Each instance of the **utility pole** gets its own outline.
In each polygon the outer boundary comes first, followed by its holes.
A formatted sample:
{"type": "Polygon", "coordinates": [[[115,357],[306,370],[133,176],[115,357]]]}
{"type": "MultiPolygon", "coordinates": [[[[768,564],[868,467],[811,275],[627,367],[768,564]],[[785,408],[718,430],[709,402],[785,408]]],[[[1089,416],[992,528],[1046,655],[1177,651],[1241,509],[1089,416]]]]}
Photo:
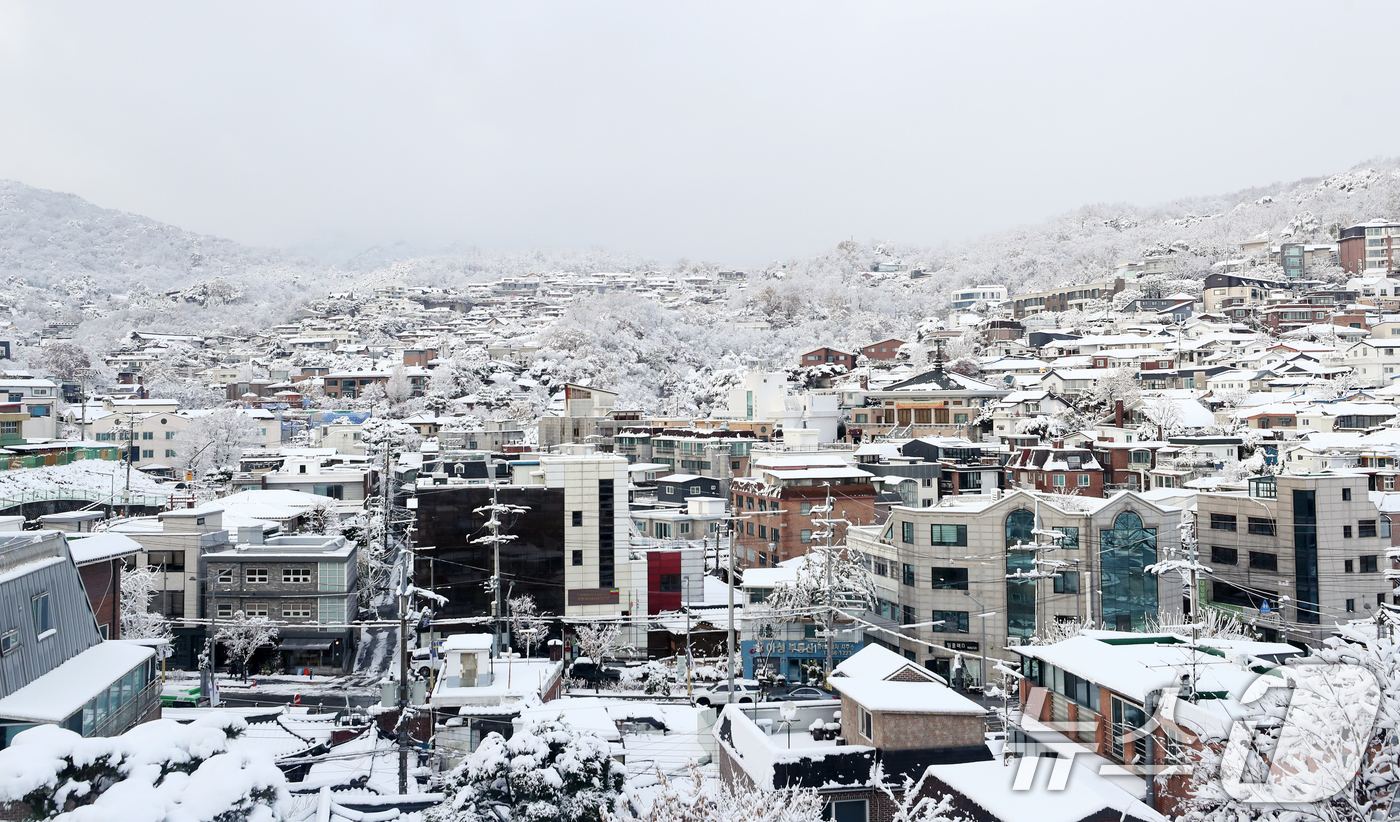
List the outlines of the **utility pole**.
{"type": "Polygon", "coordinates": [[[131,494],[131,474],[133,457],[140,457],[139,444],[135,437],[134,427],[135,419],[135,412],[129,412],[127,416],[128,422],[128,442],[125,489],[124,498],[124,508],[129,514],[131,494]]]}
{"type": "Polygon", "coordinates": [[[407,638],[409,600],[408,569],[408,555],[405,551],[400,557],[398,594],[399,606],[399,627],[400,663],[398,697],[397,701],[399,710],[396,738],[399,750],[398,792],[401,796],[407,794],[408,754],[408,719],[409,701],[408,680],[409,660],[407,638]]]}
{"type": "Polygon", "coordinates": [[[737,661],[735,628],[734,609],[735,605],[734,598],[735,565],[734,558],[736,547],[736,534],[735,530],[738,520],[730,519],[730,542],[728,554],[728,575],[727,579],[728,597],[728,645],[727,649],[729,657],[727,668],[728,672],[728,698],[733,699],[735,683],[734,667],[737,661]]]}

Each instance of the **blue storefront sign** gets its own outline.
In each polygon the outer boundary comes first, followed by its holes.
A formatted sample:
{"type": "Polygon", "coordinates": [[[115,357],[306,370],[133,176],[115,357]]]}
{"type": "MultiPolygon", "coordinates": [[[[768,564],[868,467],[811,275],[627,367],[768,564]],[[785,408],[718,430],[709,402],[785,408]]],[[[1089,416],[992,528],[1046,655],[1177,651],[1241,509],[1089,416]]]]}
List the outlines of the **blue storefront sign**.
{"type": "MultiPolygon", "coordinates": [[[[756,663],[759,668],[768,668],[772,673],[785,675],[790,682],[801,681],[803,663],[826,659],[827,643],[821,639],[807,640],[781,640],[741,641],[740,646],[743,663],[743,678],[754,678],[756,663]]],[[[838,664],[851,656],[863,646],[861,642],[834,642],[833,647],[833,664],[838,664]]]]}

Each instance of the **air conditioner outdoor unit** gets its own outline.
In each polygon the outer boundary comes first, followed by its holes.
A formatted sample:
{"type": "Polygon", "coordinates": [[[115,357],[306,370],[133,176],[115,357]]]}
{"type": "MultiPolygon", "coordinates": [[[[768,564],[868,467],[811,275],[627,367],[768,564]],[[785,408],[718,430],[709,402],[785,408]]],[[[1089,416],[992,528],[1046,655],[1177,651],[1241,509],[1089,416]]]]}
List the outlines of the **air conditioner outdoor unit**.
{"type": "Polygon", "coordinates": [[[1022,645],[1022,639],[1019,637],[1008,637],[1005,644],[1009,647],[1014,647],[1022,645]]]}

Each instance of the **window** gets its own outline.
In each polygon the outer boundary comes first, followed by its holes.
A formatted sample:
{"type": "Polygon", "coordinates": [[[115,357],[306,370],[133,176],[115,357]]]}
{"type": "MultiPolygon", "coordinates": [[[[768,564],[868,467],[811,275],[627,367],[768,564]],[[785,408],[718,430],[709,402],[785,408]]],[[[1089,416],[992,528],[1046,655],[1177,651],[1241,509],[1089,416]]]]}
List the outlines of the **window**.
{"type": "Polygon", "coordinates": [[[233,584],[233,568],[218,568],[216,571],[216,582],[219,584],[233,584]]]}
{"type": "Polygon", "coordinates": [[[934,633],[969,633],[969,613],[964,611],[946,611],[934,610],[932,618],[935,622],[942,622],[942,624],[932,625],[934,633]]]}
{"type": "Polygon", "coordinates": [[[1344,573],[1354,573],[1354,560],[1348,559],[1344,561],[1344,573]]]}
{"type": "Polygon", "coordinates": [[[812,509],[813,505],[810,501],[805,501],[800,503],[800,513],[805,516],[810,514],[812,509]]]}
{"type": "Polygon", "coordinates": [[[1072,571],[1064,571],[1054,578],[1054,582],[1053,589],[1054,593],[1069,594],[1075,594],[1079,593],[1079,573],[1072,571]]]}
{"type": "Polygon", "coordinates": [[[1080,548],[1079,539],[1080,528],[1076,527],[1058,527],[1054,529],[1065,535],[1059,544],[1061,549],[1072,550],[1076,550],[1080,548]]]}
{"type": "Polygon", "coordinates": [[[44,592],[31,598],[31,613],[35,632],[41,639],[49,632],[54,630],[53,618],[50,603],[50,593],[44,592]]]}
{"type": "Polygon", "coordinates": [[[584,552],[581,550],[573,550],[571,560],[573,566],[582,566],[584,563],[584,552]]]}
{"type": "Polygon", "coordinates": [[[284,604],[281,608],[281,613],[284,618],[311,619],[311,609],[309,603],[295,603],[293,604],[284,604]]]}
{"type": "Polygon", "coordinates": [[[1275,519],[1252,517],[1248,518],[1247,531],[1251,534],[1270,536],[1276,535],[1276,523],[1275,519]]]}
{"type": "Polygon", "coordinates": [[[1227,565],[1238,565],[1238,552],[1236,549],[1216,546],[1211,546],[1211,560],[1215,563],[1227,565]]]}
{"type": "Polygon", "coordinates": [[[1256,570],[1277,571],[1277,555],[1272,553],[1251,551],[1249,553],[1249,567],[1256,570]]]}
{"type": "Polygon", "coordinates": [[[1353,537],[1353,529],[1351,525],[1345,525],[1342,527],[1343,531],[1343,538],[1349,539],[1353,537]]]}
{"type": "Polygon", "coordinates": [[[747,522],[746,525],[746,532],[748,536],[753,536],[755,532],[755,526],[753,522],[747,522]]]}
{"type": "Polygon", "coordinates": [[[1355,599],[1345,599],[1345,610],[1348,612],[1355,612],[1355,599]]]}
{"type": "Polygon", "coordinates": [[[664,487],[665,494],[671,495],[675,493],[674,486],[668,485],[664,487]]]}
{"type": "Polygon", "coordinates": [[[0,636],[0,655],[8,655],[20,646],[20,636],[18,630],[11,630],[0,636]]]}
{"type": "Polygon", "coordinates": [[[812,530],[808,529],[803,529],[799,531],[800,542],[803,544],[810,544],[812,541],[812,530]]]}
{"type": "Polygon", "coordinates": [[[269,614],[269,607],[267,603],[248,603],[244,609],[245,615],[249,617],[267,617],[269,614]]]}
{"type": "Polygon", "coordinates": [[[889,567],[886,560],[879,558],[875,558],[873,561],[873,573],[879,576],[886,577],[889,575],[889,567]]]}
{"type": "Polygon", "coordinates": [[[870,712],[862,708],[860,713],[861,725],[861,733],[868,739],[873,739],[873,718],[870,712]]]}
{"type": "Polygon", "coordinates": [[[1357,531],[1358,538],[1373,538],[1377,536],[1377,520],[1362,520],[1358,522],[1357,531]]]}
{"type": "Polygon", "coordinates": [[[915,586],[915,569],[913,565],[905,563],[907,564],[903,564],[903,584],[909,586],[915,586]]]}
{"type": "Polygon", "coordinates": [[[916,624],[917,620],[915,609],[912,606],[906,605],[902,608],[903,619],[901,625],[911,625],[916,624]]]}
{"type": "Polygon", "coordinates": [[[583,511],[572,511],[572,527],[581,527],[583,524],[583,511]]]}
{"type": "Polygon", "coordinates": [[[173,449],[165,449],[165,458],[172,458],[176,456],[176,451],[173,449]]]}
{"type": "Polygon", "coordinates": [[[935,524],[930,526],[930,538],[933,545],[967,546],[967,525],[941,525],[935,524]]]}
{"type": "Polygon", "coordinates": [[[143,440],[154,440],[154,432],[148,431],[143,431],[141,438],[143,440]]]}
{"type": "Polygon", "coordinates": [[[147,565],[165,571],[183,571],[185,567],[185,555],[183,551],[148,551],[147,556],[147,565]]]}
{"type": "Polygon", "coordinates": [[[1091,477],[1087,474],[1078,474],[1078,487],[1089,487],[1091,483],[1091,477]]]}
{"type": "Polygon", "coordinates": [[[1351,501],[1351,488],[1341,488],[1342,498],[1343,501],[1351,501]]]}
{"type": "Polygon", "coordinates": [[[311,572],[310,568],[284,568],[282,571],[282,583],[311,583],[311,572]]]}
{"type": "Polygon", "coordinates": [[[681,590],[681,574],[659,574],[659,591],[662,593],[679,593],[681,590]]]}
{"type": "Polygon", "coordinates": [[[757,526],[758,535],[757,533],[758,538],[767,539],[767,527],[761,524],[757,526]]]}
{"type": "Polygon", "coordinates": [[[141,449],[141,459],[149,459],[154,457],[154,449],[141,449]]]}
{"type": "Polygon", "coordinates": [[[165,439],[170,440],[175,438],[176,432],[172,431],[166,431],[165,434],[165,439]]]}
{"type": "Polygon", "coordinates": [[[932,588],[943,590],[968,590],[968,572],[966,568],[933,567],[931,571],[932,588]]]}
{"type": "Polygon", "coordinates": [[[1233,532],[1237,530],[1237,519],[1235,515],[1212,513],[1210,515],[1210,530],[1216,530],[1229,531],[1233,532]]]}
{"type": "Polygon", "coordinates": [[[907,521],[901,523],[901,534],[903,542],[912,544],[914,541],[914,523],[907,521]]]}
{"type": "Polygon", "coordinates": [[[1064,487],[1066,484],[1066,479],[1064,474],[1053,474],[1053,487],[1064,487]]]}
{"type": "Polygon", "coordinates": [[[1378,559],[1377,555],[1365,555],[1360,557],[1360,571],[1363,573],[1374,573],[1378,572],[1378,559]]]}
{"type": "Polygon", "coordinates": [[[250,584],[257,583],[268,583],[268,569],[264,568],[247,568],[245,571],[245,582],[250,584]]]}

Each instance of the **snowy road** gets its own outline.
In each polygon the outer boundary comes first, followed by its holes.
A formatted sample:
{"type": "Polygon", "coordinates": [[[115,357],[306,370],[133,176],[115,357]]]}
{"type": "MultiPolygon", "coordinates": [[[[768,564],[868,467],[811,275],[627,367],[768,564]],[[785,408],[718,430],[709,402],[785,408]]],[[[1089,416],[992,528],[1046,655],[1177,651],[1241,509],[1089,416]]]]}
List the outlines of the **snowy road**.
{"type": "Polygon", "coordinates": [[[348,678],[361,687],[375,686],[380,680],[396,671],[395,658],[399,639],[397,626],[365,627],[352,671],[348,678]]]}

